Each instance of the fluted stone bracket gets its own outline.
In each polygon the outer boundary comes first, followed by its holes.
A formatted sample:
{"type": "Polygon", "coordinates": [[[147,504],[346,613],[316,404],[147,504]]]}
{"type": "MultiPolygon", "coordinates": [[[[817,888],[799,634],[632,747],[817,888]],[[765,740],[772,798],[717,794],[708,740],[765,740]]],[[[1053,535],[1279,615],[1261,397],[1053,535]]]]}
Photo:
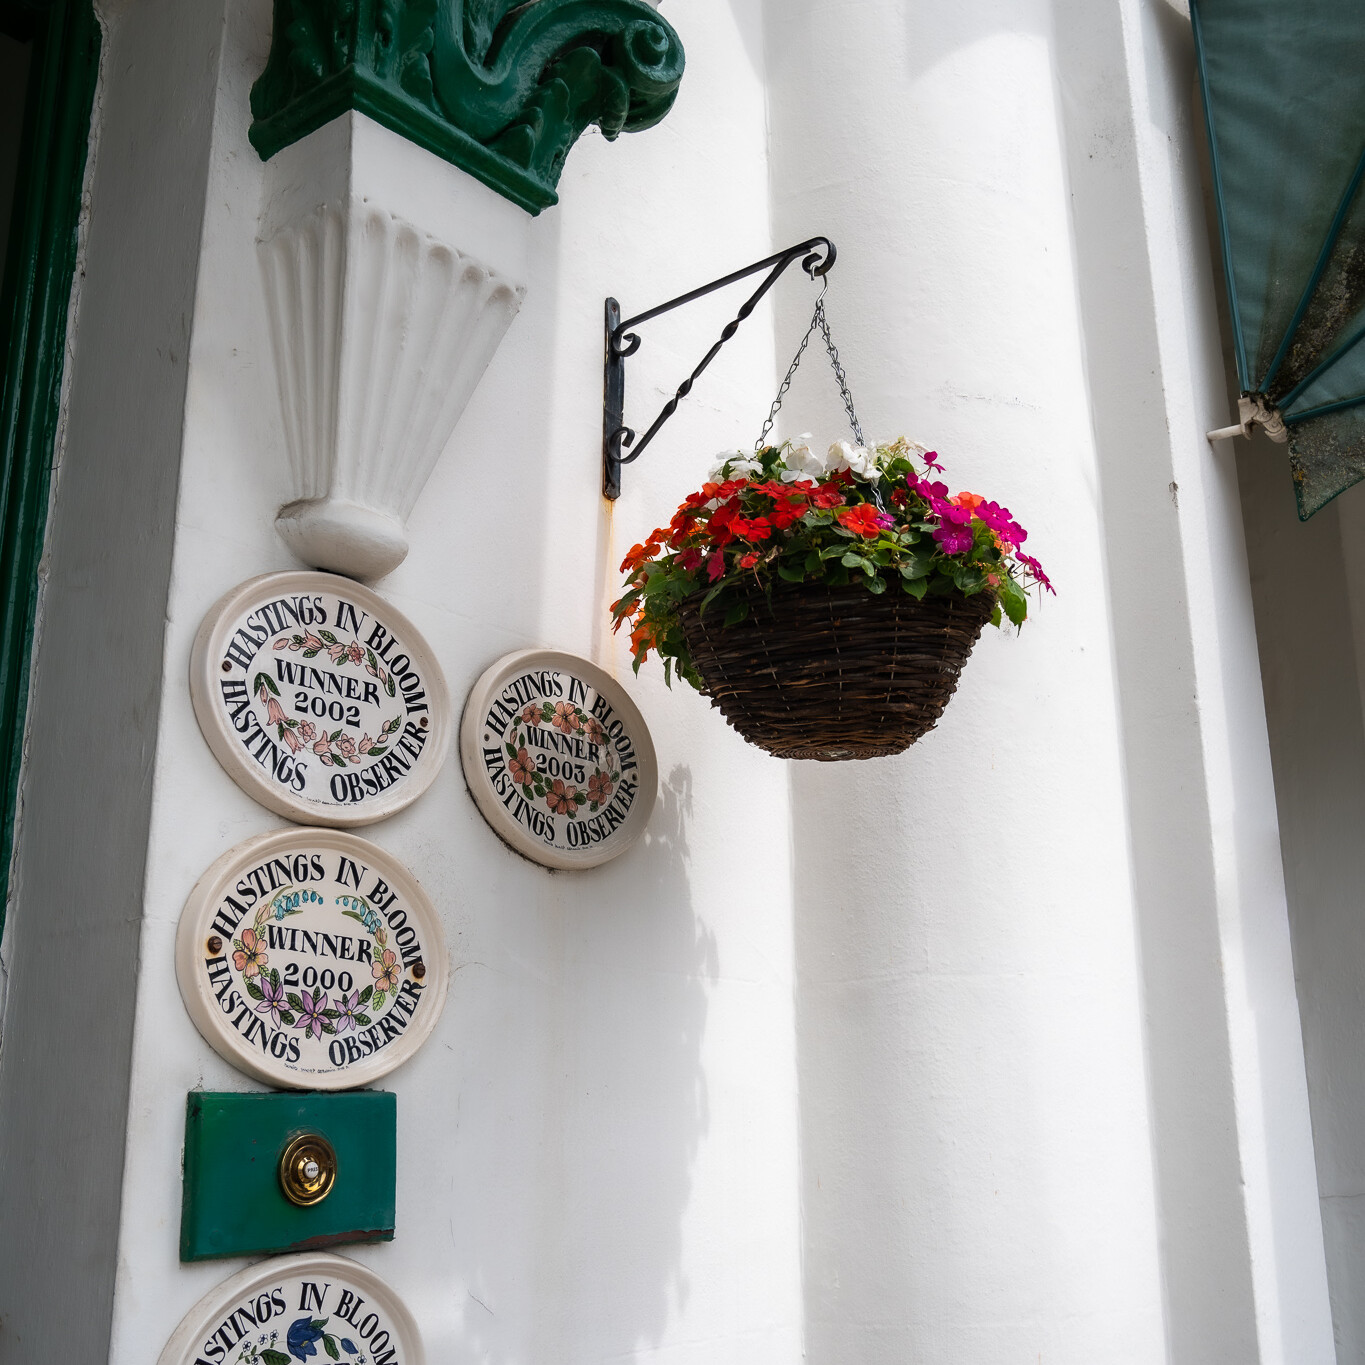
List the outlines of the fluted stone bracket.
{"type": "Polygon", "coordinates": [[[596,124],[607,138],[653,126],[669,111],[682,78],[685,54],[677,33],[643,0],[274,0],[274,28],[269,62],[251,92],[251,141],[264,160],[348,110],[357,110],[466,171],[533,214],[553,204],[566,154],[586,127],[596,124]]]}
{"type": "Polygon", "coordinates": [[[282,412],[292,495],[278,512],[277,529],[304,564],[368,581],[388,573],[408,554],[405,522],[521,302],[525,216],[483,187],[354,112],[285,150],[270,166],[258,245],[282,412]]]}

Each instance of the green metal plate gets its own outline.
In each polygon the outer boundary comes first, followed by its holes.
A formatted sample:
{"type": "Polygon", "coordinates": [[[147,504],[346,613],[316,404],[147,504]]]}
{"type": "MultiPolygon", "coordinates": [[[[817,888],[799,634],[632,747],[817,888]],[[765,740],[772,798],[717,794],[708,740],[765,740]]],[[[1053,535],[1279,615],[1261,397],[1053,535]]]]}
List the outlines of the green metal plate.
{"type": "Polygon", "coordinates": [[[396,1099],[390,1092],[360,1091],[337,1094],[190,1092],[187,1104],[180,1258],[184,1261],[311,1249],[339,1244],[391,1240],[394,1236],[396,1169],[396,1099]],[[336,1152],[336,1181],[324,1200],[307,1208],[295,1205],[284,1194],[279,1177],[279,1158],[292,1137],[304,1132],[323,1135],[336,1152]]]}

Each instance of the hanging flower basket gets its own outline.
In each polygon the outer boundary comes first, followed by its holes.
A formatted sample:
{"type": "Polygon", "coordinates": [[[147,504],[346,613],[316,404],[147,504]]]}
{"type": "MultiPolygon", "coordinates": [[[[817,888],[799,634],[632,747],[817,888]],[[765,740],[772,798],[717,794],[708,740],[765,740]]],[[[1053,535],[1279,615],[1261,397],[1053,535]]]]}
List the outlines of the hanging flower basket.
{"type": "Polygon", "coordinates": [[[766,593],[755,585],[738,590],[733,598],[749,608],[743,619],[724,627],[721,612],[700,610],[701,596],[686,599],[678,608],[682,631],[704,691],[741,737],[779,757],[830,760],[882,757],[899,753],[934,726],[957,686],[959,674],[995,604],[986,592],[969,597],[959,593],[918,601],[902,593],[871,594],[861,585],[781,585],[766,593]]]}
{"type": "Polygon", "coordinates": [[[666,681],[675,673],[707,695],[741,736],[778,757],[837,760],[899,754],[936,723],[957,685],[958,675],[986,622],[1023,624],[1030,587],[1052,588],[1039,563],[1020,549],[1027,535],[1007,510],[972,493],[952,494],[928,474],[942,469],[934,454],[903,439],[874,447],[837,441],[822,458],[802,439],[722,458],[708,482],[684,501],[670,524],[631,549],[622,565],[627,591],[613,607],[617,628],[629,621],[635,669],[655,650],[663,660],[666,681]]]}

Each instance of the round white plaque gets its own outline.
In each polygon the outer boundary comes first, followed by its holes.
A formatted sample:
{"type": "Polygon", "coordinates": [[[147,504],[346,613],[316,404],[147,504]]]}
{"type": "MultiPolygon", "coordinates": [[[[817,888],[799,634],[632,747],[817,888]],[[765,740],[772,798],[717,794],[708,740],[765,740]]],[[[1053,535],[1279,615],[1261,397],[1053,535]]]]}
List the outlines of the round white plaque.
{"type": "Polygon", "coordinates": [[[416,1051],[430,1033],[443,1007],[448,981],[447,955],[439,919],[421,888],[397,860],[376,845],[338,830],[290,829],[249,839],[220,858],[196,884],[181,915],[175,961],[182,998],[199,1031],[216,1051],[240,1070],[274,1086],[335,1091],[365,1085],[397,1067],[416,1051]]]}
{"type": "Polygon", "coordinates": [[[251,1266],[212,1289],[187,1314],[162,1351],[157,1365],[299,1365],[312,1359],[314,1365],[424,1365],[424,1351],[414,1318],[392,1290],[368,1268],[350,1259],[320,1252],[271,1258],[251,1266]]]}
{"type": "Polygon", "coordinates": [[[267,808],[298,822],[355,827],[382,819],[409,805],[429,787],[445,758],[449,729],[449,699],[443,676],[429,648],[412,623],[374,593],[343,577],[313,572],[287,572],[256,577],[231,591],[211,609],[198,632],[191,658],[191,696],[201,730],[219,762],[243,789],[267,808]]]}
{"type": "Polygon", "coordinates": [[[588,661],[566,653],[532,650],[509,654],[487,669],[471,689],[461,722],[460,748],[466,783],[485,819],[505,842],[526,857],[555,869],[580,869],[598,865],[624,853],[642,833],[650,818],[657,792],[657,762],[643,716],[625,691],[607,673],[588,661]]]}

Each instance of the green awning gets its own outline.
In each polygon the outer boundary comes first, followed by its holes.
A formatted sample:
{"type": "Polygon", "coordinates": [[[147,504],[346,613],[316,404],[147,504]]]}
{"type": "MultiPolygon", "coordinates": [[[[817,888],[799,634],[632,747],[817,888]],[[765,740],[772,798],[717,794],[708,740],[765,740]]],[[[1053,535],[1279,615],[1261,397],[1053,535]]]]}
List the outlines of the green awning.
{"type": "Polygon", "coordinates": [[[1365,475],[1365,157],[1365,7],[1354,0],[1190,0],[1241,390],[1281,417],[1286,427],[1300,517],[1305,520],[1365,475]]]}

